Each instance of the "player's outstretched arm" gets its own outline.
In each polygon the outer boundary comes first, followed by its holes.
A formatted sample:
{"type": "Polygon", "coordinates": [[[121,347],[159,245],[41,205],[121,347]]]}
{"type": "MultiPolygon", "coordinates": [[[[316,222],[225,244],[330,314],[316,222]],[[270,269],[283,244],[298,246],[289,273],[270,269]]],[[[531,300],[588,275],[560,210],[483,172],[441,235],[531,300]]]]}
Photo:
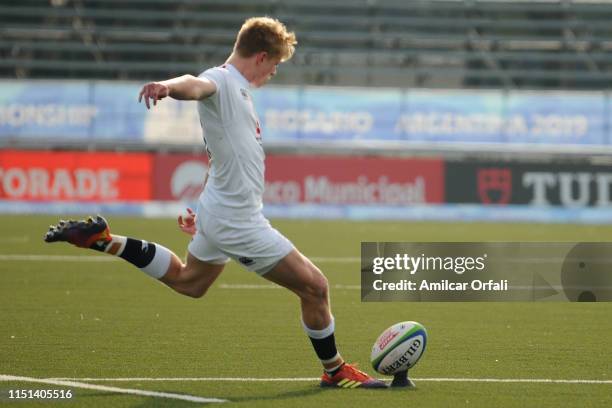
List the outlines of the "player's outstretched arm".
{"type": "Polygon", "coordinates": [[[148,110],[151,106],[150,99],[155,106],[157,101],[169,96],[175,99],[184,100],[199,100],[207,98],[216,92],[216,87],[214,83],[205,78],[200,78],[189,75],[183,75],[183,76],[170,79],[165,81],[157,82],[149,82],[143,86],[139,94],[139,103],[144,99],[145,104],[148,110]]]}

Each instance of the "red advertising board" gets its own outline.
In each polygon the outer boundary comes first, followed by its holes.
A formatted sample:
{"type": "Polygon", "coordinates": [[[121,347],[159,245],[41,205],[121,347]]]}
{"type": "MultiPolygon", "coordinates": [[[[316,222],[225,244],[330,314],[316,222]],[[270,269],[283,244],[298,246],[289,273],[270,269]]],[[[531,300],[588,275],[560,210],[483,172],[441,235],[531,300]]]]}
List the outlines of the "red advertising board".
{"type": "Polygon", "coordinates": [[[208,159],[205,153],[198,155],[176,154],[158,154],[154,156],[153,187],[153,196],[155,200],[173,201],[176,200],[184,200],[188,201],[196,199],[200,194],[204,185],[205,176],[208,170],[208,159]]]}
{"type": "Polygon", "coordinates": [[[54,201],[92,201],[96,202],[148,200],[152,198],[151,189],[152,155],[144,153],[115,153],[32,151],[0,150],[0,199],[9,200],[54,201]]]}
{"type": "MultiPolygon", "coordinates": [[[[38,201],[82,201],[101,202],[163,200],[168,201],[196,199],[200,194],[208,167],[206,155],[93,152],[66,152],[1,150],[0,155],[0,199],[38,201]]],[[[421,158],[417,159],[385,158],[375,157],[268,155],[266,162],[266,185],[263,202],[270,204],[395,205],[412,205],[444,202],[444,165],[441,159],[421,158]]]]}
{"type": "MultiPolygon", "coordinates": [[[[266,159],[266,182],[264,202],[270,204],[292,204],[301,203],[351,205],[358,204],[369,205],[409,205],[442,202],[444,197],[444,185],[443,162],[439,159],[410,159],[337,156],[320,157],[316,156],[268,155],[266,159]]],[[[160,200],[195,199],[201,191],[207,167],[206,155],[160,155],[155,156],[154,175],[154,199],[160,200]]]]}
{"type": "Polygon", "coordinates": [[[264,201],[271,204],[290,204],[297,203],[351,205],[409,205],[444,202],[444,165],[442,159],[426,158],[396,158],[333,156],[300,156],[279,155],[266,158],[266,185],[264,201]]]}

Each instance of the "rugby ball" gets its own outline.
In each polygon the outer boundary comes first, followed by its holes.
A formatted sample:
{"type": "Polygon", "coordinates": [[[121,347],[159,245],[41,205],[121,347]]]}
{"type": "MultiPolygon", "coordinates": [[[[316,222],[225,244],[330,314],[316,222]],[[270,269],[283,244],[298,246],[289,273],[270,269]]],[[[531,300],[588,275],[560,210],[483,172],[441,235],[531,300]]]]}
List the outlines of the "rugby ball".
{"type": "Polygon", "coordinates": [[[387,375],[393,375],[397,373],[408,369],[414,367],[425,351],[427,340],[427,333],[425,327],[418,322],[410,321],[406,321],[395,324],[384,331],[378,338],[373,346],[370,360],[373,367],[377,372],[387,375]]]}

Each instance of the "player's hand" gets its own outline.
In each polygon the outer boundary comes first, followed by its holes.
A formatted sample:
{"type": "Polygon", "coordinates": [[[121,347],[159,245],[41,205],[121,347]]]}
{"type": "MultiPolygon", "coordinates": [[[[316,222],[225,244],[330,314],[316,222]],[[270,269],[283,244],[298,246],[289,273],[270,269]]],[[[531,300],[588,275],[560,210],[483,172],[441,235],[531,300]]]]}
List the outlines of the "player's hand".
{"type": "Polygon", "coordinates": [[[168,96],[170,91],[168,86],[163,84],[159,82],[149,82],[143,86],[139,94],[139,104],[143,98],[147,109],[150,109],[150,103],[149,99],[152,99],[153,105],[156,105],[156,102],[168,96]]]}
{"type": "Polygon", "coordinates": [[[191,208],[186,208],[187,214],[182,214],[178,216],[178,225],[181,230],[187,234],[193,236],[196,232],[196,228],[195,221],[196,215],[191,208]]]}

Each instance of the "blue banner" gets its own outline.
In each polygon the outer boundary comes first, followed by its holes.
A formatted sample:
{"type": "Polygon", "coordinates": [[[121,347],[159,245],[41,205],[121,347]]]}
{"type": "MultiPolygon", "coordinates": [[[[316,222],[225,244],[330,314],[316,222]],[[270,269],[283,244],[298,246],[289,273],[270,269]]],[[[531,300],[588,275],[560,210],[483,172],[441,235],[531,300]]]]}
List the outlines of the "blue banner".
{"type": "Polygon", "coordinates": [[[2,81],[0,85],[2,91],[0,95],[0,138],[18,138],[22,137],[51,139],[51,138],[74,139],[85,141],[92,139],[101,139],[142,140],[145,111],[137,106],[138,85],[129,83],[93,82],[52,82],[42,81],[38,82],[2,81]]]}
{"type": "Polygon", "coordinates": [[[414,141],[475,142],[503,142],[501,134],[505,119],[503,114],[504,98],[501,92],[448,91],[428,90],[407,91],[407,102],[397,123],[395,130],[406,140],[414,141]]]}
{"type": "MultiPolygon", "coordinates": [[[[484,143],[556,145],[612,145],[611,123],[612,115],[607,94],[600,92],[553,92],[442,90],[406,90],[362,88],[316,87],[270,87],[252,91],[263,129],[264,142],[284,141],[291,142],[307,141],[400,140],[419,142],[484,143]]],[[[137,99],[141,84],[132,82],[88,81],[6,81],[0,81],[0,139],[67,139],[79,141],[112,141],[134,143],[201,144],[201,131],[195,103],[165,99],[148,111],[137,99]]]]}
{"type": "Polygon", "coordinates": [[[600,145],[609,144],[610,140],[607,134],[606,99],[603,94],[591,93],[546,93],[523,92],[512,93],[507,97],[506,116],[506,123],[503,133],[508,143],[565,144],[600,145]]]}
{"type": "Polygon", "coordinates": [[[172,100],[168,98],[158,103],[155,108],[148,111],[143,103],[138,103],[138,95],[142,84],[129,82],[91,81],[0,81],[0,139],[38,139],[46,141],[60,139],[86,143],[92,141],[115,141],[119,143],[166,143],[170,144],[185,143],[202,143],[201,130],[197,116],[195,103],[172,100]]]}
{"type": "Polygon", "coordinates": [[[374,140],[399,139],[393,132],[402,107],[402,92],[393,90],[374,90],[351,88],[328,88],[310,87],[305,89],[287,88],[277,88],[254,92],[256,105],[263,123],[264,131],[264,140],[348,140],[363,139],[374,140]]]}
{"type": "Polygon", "coordinates": [[[100,139],[118,139],[132,141],[141,141],[144,136],[144,129],[147,112],[143,105],[138,103],[137,101],[141,86],[134,83],[119,83],[106,82],[102,83],[94,83],[91,88],[90,101],[97,109],[97,114],[93,119],[90,135],[90,137],[100,139]]]}
{"type": "Polygon", "coordinates": [[[465,143],[610,145],[612,140],[609,123],[611,117],[605,93],[553,92],[438,90],[414,90],[402,91],[365,88],[288,88],[271,88],[255,92],[256,105],[263,123],[265,140],[299,141],[304,140],[402,140],[418,142],[450,142],[465,143]]]}

